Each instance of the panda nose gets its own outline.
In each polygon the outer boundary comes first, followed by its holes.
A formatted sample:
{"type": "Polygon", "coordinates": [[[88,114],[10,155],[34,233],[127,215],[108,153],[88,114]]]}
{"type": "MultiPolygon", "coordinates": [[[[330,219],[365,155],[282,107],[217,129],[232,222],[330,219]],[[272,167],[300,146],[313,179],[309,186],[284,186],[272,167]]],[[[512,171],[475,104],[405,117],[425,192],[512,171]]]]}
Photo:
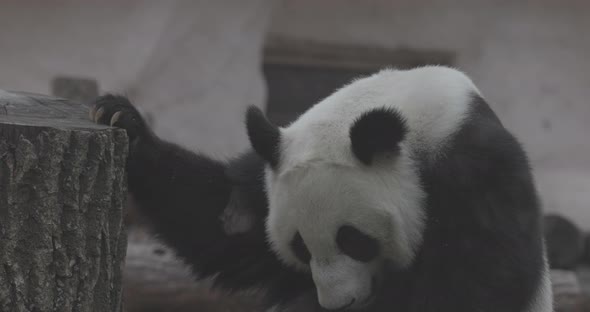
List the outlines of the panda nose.
{"type": "Polygon", "coordinates": [[[350,302],[349,303],[337,308],[325,308],[325,310],[330,311],[342,311],[346,310],[354,304],[356,300],[355,298],[352,298],[350,302]]]}

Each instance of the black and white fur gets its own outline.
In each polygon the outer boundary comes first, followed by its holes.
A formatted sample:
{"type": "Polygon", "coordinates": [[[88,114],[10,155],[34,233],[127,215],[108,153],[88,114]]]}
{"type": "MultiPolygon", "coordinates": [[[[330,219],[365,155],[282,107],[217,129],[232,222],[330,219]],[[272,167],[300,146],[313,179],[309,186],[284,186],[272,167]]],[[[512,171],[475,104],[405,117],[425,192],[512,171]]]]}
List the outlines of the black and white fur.
{"type": "Polygon", "coordinates": [[[153,223],[158,234],[202,276],[214,276],[220,286],[232,290],[256,288],[266,290],[269,311],[317,311],[346,309],[367,311],[436,312],[549,312],[553,309],[542,235],[539,205],[526,156],[520,145],[502,125],[471,81],[461,72],[446,67],[424,67],[411,70],[384,70],[374,75],[354,81],[314,106],[287,127],[279,128],[268,122],[260,110],[251,107],[247,114],[247,131],[254,150],[229,161],[215,160],[160,140],[152,133],[126,98],[109,95],[99,98],[91,114],[95,122],[126,128],[131,140],[128,167],[129,189],[143,212],[153,223]]]}

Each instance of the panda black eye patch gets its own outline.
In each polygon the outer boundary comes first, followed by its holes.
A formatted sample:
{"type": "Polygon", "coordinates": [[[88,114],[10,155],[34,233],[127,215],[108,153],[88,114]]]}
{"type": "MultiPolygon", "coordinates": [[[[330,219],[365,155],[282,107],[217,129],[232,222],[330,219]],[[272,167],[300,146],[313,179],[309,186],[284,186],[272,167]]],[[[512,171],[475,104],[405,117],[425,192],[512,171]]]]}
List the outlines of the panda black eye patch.
{"type": "Polygon", "coordinates": [[[291,247],[294,253],[299,260],[306,264],[308,264],[309,263],[311,259],[311,255],[302,238],[299,232],[298,231],[291,242],[291,247]]]}
{"type": "Polygon", "coordinates": [[[342,253],[358,261],[364,262],[368,262],[374,259],[379,254],[379,245],[377,240],[363,233],[355,227],[347,225],[344,225],[339,228],[336,239],[337,244],[342,253]]]}

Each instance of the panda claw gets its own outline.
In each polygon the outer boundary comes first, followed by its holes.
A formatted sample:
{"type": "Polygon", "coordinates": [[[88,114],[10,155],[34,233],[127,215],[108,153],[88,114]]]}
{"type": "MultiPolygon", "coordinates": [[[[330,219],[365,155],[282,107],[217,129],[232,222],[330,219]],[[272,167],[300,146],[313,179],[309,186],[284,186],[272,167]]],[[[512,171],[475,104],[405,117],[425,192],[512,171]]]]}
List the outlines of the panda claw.
{"type": "Polygon", "coordinates": [[[89,113],[89,119],[93,121],[94,123],[94,116],[96,112],[96,107],[94,106],[90,108],[89,113]]]}
{"type": "Polygon", "coordinates": [[[112,115],[110,122],[110,126],[114,126],[117,121],[118,121],[122,114],[122,111],[118,111],[112,115]]]}
{"type": "Polygon", "coordinates": [[[95,113],[94,116],[94,122],[99,123],[99,122],[101,118],[104,113],[104,107],[100,107],[95,113]]]}
{"type": "Polygon", "coordinates": [[[130,102],[127,98],[121,96],[105,95],[96,99],[92,108],[89,113],[90,114],[90,118],[94,123],[120,128],[126,130],[128,137],[133,140],[139,137],[147,137],[152,135],[139,112],[130,102]]]}

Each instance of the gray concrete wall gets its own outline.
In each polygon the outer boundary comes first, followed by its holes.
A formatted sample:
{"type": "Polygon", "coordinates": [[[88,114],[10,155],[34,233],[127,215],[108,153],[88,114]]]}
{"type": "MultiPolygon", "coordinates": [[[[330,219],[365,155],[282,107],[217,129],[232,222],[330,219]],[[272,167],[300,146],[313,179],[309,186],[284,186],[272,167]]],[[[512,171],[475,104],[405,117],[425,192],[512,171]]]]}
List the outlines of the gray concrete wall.
{"type": "Polygon", "coordinates": [[[221,156],[229,156],[248,147],[242,118],[246,105],[264,105],[265,89],[259,67],[260,51],[273,5],[273,0],[219,0],[211,1],[169,0],[165,1],[147,0],[104,1],[80,0],[38,1],[30,0],[8,0],[0,2],[0,89],[23,90],[34,92],[48,93],[51,79],[57,75],[71,75],[98,79],[102,91],[121,92],[130,96],[136,103],[155,115],[155,129],[161,136],[192,148],[206,151],[221,156]]]}
{"type": "Polygon", "coordinates": [[[307,0],[286,0],[273,17],[270,30],[273,36],[285,38],[308,39],[322,42],[351,43],[387,47],[436,48],[457,52],[457,66],[471,76],[509,129],[523,142],[531,158],[546,211],[558,211],[575,218],[577,223],[590,230],[590,62],[587,57],[590,53],[590,3],[586,1],[501,1],[491,0],[403,1],[307,0]]]}

